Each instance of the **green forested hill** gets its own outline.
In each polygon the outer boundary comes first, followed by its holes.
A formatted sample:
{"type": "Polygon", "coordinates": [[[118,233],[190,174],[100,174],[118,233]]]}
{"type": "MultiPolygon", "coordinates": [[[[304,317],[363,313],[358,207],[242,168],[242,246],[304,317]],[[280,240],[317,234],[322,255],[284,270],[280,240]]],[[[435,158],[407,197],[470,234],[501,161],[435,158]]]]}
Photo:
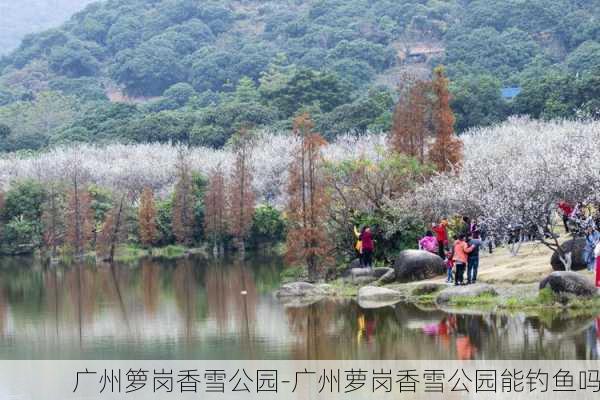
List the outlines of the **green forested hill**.
{"type": "Polygon", "coordinates": [[[444,64],[452,81],[458,130],[503,119],[511,113],[530,114],[536,117],[569,117],[578,113],[595,113],[600,95],[600,0],[300,0],[290,1],[110,0],[90,5],[59,28],[26,37],[18,49],[0,61],[0,134],[2,150],[37,148],[55,143],[75,141],[162,141],[185,140],[195,144],[222,145],[240,123],[277,128],[288,126],[290,117],[303,108],[313,113],[320,129],[330,136],[343,132],[387,129],[396,94],[392,86],[408,77],[424,77],[433,65],[444,64]],[[509,86],[522,87],[521,94],[509,104],[501,98],[500,88],[509,86]]]}

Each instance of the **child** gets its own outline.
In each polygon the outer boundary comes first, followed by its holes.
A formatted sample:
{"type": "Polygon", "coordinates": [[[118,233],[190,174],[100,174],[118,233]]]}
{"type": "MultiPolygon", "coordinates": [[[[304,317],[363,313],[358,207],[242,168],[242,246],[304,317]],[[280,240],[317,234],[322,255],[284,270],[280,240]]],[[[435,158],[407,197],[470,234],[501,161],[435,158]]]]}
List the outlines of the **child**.
{"type": "Polygon", "coordinates": [[[453,272],[452,272],[454,264],[452,254],[450,251],[446,253],[446,257],[444,261],[447,269],[447,283],[452,283],[453,281],[453,272]]]}

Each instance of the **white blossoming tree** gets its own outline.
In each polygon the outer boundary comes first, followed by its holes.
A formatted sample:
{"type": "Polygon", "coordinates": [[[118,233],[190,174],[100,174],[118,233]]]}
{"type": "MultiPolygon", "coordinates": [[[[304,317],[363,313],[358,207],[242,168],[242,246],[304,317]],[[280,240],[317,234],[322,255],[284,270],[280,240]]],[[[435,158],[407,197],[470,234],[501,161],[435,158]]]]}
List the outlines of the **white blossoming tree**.
{"type": "Polygon", "coordinates": [[[571,255],[563,249],[556,230],[557,224],[556,208],[560,200],[596,202],[600,199],[600,123],[563,121],[543,122],[520,118],[511,120],[499,126],[474,130],[463,136],[465,151],[464,165],[461,171],[438,175],[426,185],[419,188],[415,194],[419,210],[429,218],[455,214],[475,216],[497,238],[507,237],[515,226],[524,226],[536,240],[558,253],[567,270],[571,267],[571,255]]]}

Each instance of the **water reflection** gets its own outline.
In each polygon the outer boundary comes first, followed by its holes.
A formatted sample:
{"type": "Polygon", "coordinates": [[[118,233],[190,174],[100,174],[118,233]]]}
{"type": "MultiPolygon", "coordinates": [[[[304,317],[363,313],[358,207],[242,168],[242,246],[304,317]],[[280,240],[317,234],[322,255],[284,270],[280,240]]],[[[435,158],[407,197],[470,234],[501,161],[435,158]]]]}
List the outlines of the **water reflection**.
{"type": "Polygon", "coordinates": [[[171,260],[143,260],[131,265],[77,265],[46,268],[29,259],[0,259],[0,358],[90,358],[159,359],[163,358],[250,359],[262,358],[337,359],[598,359],[600,351],[600,319],[581,317],[571,318],[563,314],[538,317],[498,314],[451,314],[410,304],[400,304],[375,310],[362,310],[355,301],[327,300],[303,307],[282,306],[271,294],[279,285],[281,260],[258,257],[245,262],[239,260],[211,262],[198,258],[171,260]]]}

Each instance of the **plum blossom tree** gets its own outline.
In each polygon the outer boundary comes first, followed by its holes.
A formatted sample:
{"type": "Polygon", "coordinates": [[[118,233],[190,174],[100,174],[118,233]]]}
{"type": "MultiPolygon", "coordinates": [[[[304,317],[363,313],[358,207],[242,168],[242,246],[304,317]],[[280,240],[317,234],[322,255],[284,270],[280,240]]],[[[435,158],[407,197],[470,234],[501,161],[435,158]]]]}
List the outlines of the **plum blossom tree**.
{"type": "Polygon", "coordinates": [[[510,120],[502,125],[470,131],[463,139],[467,149],[462,170],[458,173],[441,173],[415,191],[413,200],[422,214],[428,217],[457,214],[476,216],[497,239],[507,237],[514,226],[525,226],[540,243],[558,252],[567,270],[571,266],[570,256],[561,245],[558,238],[556,210],[558,202],[563,199],[570,199],[586,202],[597,202],[600,197],[600,160],[596,153],[600,147],[600,123],[588,121],[565,121],[543,122],[520,118],[510,120]]]}

